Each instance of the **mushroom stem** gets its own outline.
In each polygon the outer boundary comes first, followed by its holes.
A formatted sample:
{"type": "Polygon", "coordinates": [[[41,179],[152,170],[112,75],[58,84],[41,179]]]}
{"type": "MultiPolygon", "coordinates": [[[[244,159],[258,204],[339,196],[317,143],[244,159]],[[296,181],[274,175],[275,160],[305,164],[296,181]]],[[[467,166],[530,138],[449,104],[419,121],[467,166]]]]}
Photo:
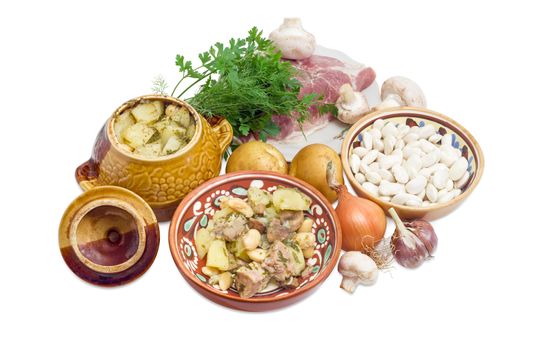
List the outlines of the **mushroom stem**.
{"type": "Polygon", "coordinates": [[[356,277],[350,277],[344,276],[342,279],[342,281],[340,287],[341,288],[350,293],[353,293],[359,283],[359,279],[356,277]]]}

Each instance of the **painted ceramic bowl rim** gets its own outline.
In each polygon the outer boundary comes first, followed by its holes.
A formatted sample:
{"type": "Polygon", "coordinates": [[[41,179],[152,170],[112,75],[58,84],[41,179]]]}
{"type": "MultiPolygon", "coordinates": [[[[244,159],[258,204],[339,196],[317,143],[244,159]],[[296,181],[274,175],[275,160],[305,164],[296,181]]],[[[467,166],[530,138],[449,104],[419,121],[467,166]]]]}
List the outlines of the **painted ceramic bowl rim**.
{"type": "Polygon", "coordinates": [[[202,128],[203,128],[199,113],[189,104],[185,101],[170,96],[162,95],[143,95],[129,100],[116,109],[106,123],[106,132],[112,146],[120,153],[133,160],[153,163],[157,163],[175,158],[187,153],[193,146],[197,144],[202,133],[202,128]],[[195,129],[195,133],[192,139],[182,148],[178,151],[172,154],[153,158],[147,158],[126,150],[121,146],[114,132],[113,122],[117,116],[121,114],[126,110],[132,108],[144,100],[155,101],[155,100],[164,101],[169,103],[173,103],[178,106],[185,106],[189,111],[193,117],[196,125],[195,129]]]}
{"type": "Polygon", "coordinates": [[[291,176],[269,171],[239,171],[226,174],[214,178],[202,184],[187,195],[182,201],[174,213],[169,230],[169,245],[173,259],[178,269],[185,278],[208,293],[240,302],[261,304],[289,299],[307,292],[321,284],[330,274],[336,266],[340,254],[342,243],[342,235],[340,226],[340,222],[332,205],[320,192],[310,185],[301,180],[291,176]],[[180,258],[176,247],[177,229],[178,219],[185,208],[189,205],[190,200],[202,192],[211,187],[215,189],[218,183],[240,178],[241,177],[252,177],[257,180],[268,176],[273,179],[282,178],[294,182],[310,191],[323,202],[325,208],[332,218],[334,228],[335,248],[326,268],[318,273],[316,278],[301,288],[291,293],[278,297],[274,297],[277,293],[272,297],[259,299],[254,297],[248,298],[218,292],[193,276],[191,272],[185,267],[183,262],[180,258]]]}
{"type": "MultiPolygon", "coordinates": [[[[341,149],[341,158],[344,171],[351,183],[357,191],[361,191],[375,202],[383,206],[388,206],[421,214],[455,205],[470,195],[480,181],[484,168],[484,156],[479,144],[469,131],[456,121],[440,113],[425,108],[411,107],[401,107],[382,110],[373,112],[365,116],[355,123],[346,133],[341,149]],[[476,170],[472,181],[465,191],[450,201],[425,207],[412,207],[383,201],[366,190],[358,183],[350,167],[348,157],[350,148],[352,144],[351,140],[368,127],[377,119],[386,119],[396,117],[403,117],[404,112],[406,114],[417,114],[423,119],[427,119],[446,127],[442,122],[447,123],[451,125],[450,129],[457,133],[467,144],[471,150],[476,162],[476,170]]],[[[410,116],[415,118],[417,116],[410,116]]]]}

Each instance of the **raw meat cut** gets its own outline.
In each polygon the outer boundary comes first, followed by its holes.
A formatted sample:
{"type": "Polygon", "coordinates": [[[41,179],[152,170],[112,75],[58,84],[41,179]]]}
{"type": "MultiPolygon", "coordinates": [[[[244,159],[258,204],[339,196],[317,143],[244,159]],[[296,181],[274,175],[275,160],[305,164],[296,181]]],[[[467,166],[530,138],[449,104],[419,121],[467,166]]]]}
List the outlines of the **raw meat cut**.
{"type": "MultiPolygon", "coordinates": [[[[356,91],[361,91],[368,87],[375,80],[375,73],[373,69],[360,64],[349,62],[344,62],[335,58],[326,56],[314,55],[309,58],[304,60],[290,61],[300,72],[298,79],[303,84],[300,93],[302,95],[314,92],[324,97],[324,103],[335,103],[339,96],[339,87],[346,83],[350,83],[356,91]]],[[[301,129],[295,118],[284,116],[273,116],[272,120],[280,127],[281,131],[274,139],[279,140],[289,141],[293,138],[299,138],[301,135],[301,129]]],[[[307,135],[325,126],[333,117],[330,113],[321,115],[314,107],[310,112],[310,116],[303,124],[303,130],[307,135]]]]}

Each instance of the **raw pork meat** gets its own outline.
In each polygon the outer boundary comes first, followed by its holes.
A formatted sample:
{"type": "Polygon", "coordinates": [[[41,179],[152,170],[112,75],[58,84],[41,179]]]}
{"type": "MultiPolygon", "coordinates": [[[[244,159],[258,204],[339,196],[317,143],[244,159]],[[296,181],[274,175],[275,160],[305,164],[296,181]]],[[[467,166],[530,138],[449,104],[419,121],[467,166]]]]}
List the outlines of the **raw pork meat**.
{"type": "MultiPolygon", "coordinates": [[[[332,57],[314,55],[309,58],[304,60],[290,61],[300,72],[298,78],[301,82],[302,86],[300,94],[308,94],[313,92],[323,96],[325,103],[335,103],[339,96],[339,87],[346,83],[350,83],[356,91],[361,91],[368,87],[375,80],[375,74],[374,70],[361,64],[347,63],[332,57]]],[[[300,127],[294,118],[283,116],[273,116],[273,121],[280,127],[281,131],[274,139],[290,141],[291,138],[299,137],[301,133],[300,127]]],[[[303,130],[307,135],[325,126],[333,118],[331,114],[320,115],[314,107],[310,112],[310,116],[303,125],[303,130]]]]}

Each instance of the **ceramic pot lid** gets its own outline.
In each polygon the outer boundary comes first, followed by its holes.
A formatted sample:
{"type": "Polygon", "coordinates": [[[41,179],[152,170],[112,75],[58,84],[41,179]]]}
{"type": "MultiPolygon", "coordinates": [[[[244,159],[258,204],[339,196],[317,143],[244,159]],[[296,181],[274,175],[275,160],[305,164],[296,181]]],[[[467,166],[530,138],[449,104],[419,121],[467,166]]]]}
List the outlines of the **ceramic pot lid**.
{"type": "Polygon", "coordinates": [[[135,279],[144,273],[151,265],[157,254],[159,243],[159,227],[154,213],[150,207],[141,197],[126,189],[114,186],[100,186],[84,192],[71,203],[63,215],[59,229],[59,244],[61,253],[65,262],[74,273],[87,282],[99,285],[110,286],[125,284],[135,279]]]}

